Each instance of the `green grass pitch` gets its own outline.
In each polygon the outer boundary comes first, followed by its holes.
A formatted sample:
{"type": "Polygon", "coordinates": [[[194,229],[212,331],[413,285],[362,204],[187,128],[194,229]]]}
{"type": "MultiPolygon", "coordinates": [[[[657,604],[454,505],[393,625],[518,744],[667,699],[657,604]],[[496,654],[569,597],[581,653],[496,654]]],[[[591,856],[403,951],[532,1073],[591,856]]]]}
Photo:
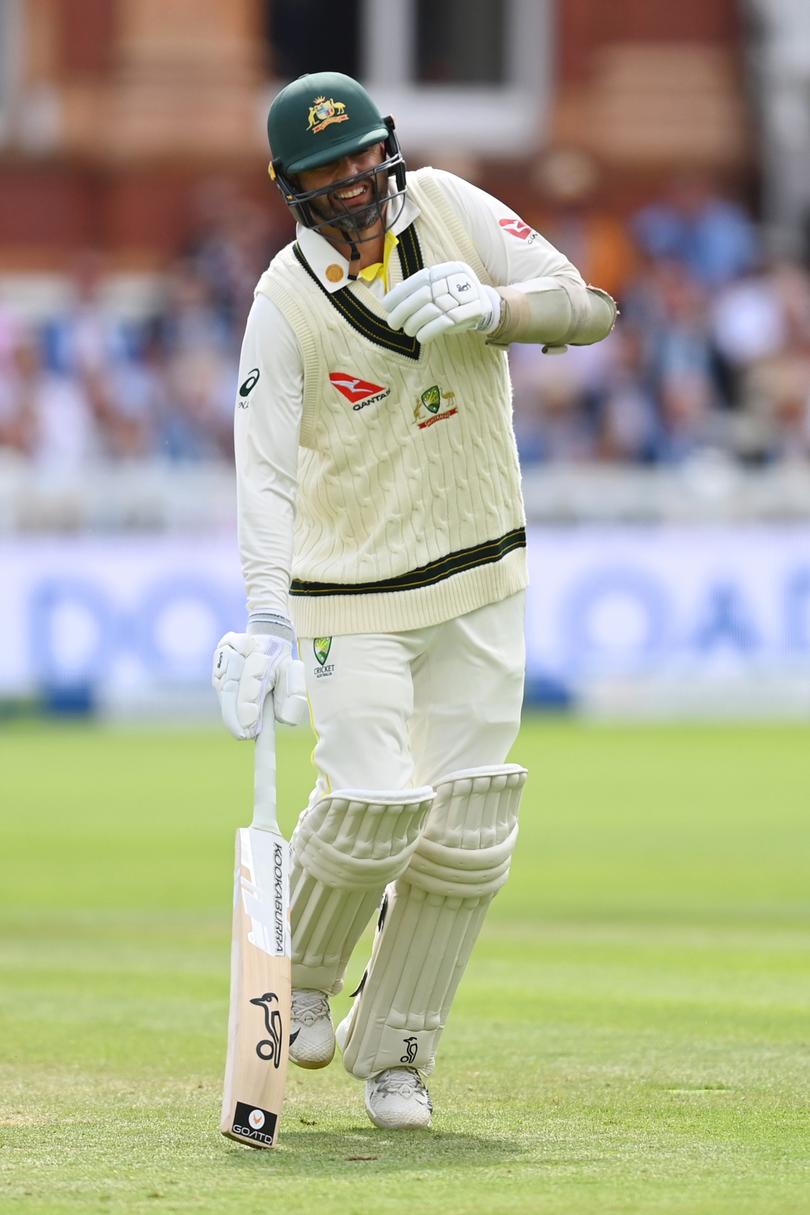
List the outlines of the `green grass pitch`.
{"type": "MultiPolygon", "coordinates": [[[[528,719],[513,754],[531,769],[513,877],[494,905],[453,1011],[432,1085],[435,1131],[397,1135],[375,1131],[366,1120],[360,1086],[336,1064],[320,1074],[291,1070],[280,1148],[256,1152],[225,1141],[217,1130],[226,1023],[233,830],[249,820],[251,752],[220,733],[5,725],[0,736],[1,831],[0,1211],[11,1213],[332,1213],[612,1215],[788,1215],[810,1211],[810,932],[810,732],[802,726],[602,726],[528,719]]],[[[280,792],[288,829],[309,788],[309,738],[286,732],[280,740],[280,792]]],[[[354,957],[349,980],[361,974],[365,948],[354,957]]]]}

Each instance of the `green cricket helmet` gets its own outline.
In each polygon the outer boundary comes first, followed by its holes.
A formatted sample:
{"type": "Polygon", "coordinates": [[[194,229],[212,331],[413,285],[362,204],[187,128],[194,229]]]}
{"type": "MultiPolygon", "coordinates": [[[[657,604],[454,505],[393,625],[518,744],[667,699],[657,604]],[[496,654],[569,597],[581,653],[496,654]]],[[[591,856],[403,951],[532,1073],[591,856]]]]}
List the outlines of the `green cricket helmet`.
{"type": "MultiPolygon", "coordinates": [[[[337,72],[319,72],[303,75],[284,87],[275,98],[269,111],[267,127],[272,157],[269,172],[296,218],[303,225],[316,230],[327,225],[340,228],[351,242],[353,234],[376,223],[391,200],[405,197],[406,170],[391,116],[384,118],[364,87],[351,77],[337,72]],[[350,153],[361,151],[377,143],[384,144],[383,161],[371,169],[317,189],[301,192],[296,181],[296,174],[339,160],[350,153]],[[335,192],[370,179],[373,187],[373,198],[369,206],[353,213],[347,206],[341,210],[339,200],[331,199],[332,212],[327,216],[318,208],[318,201],[335,192]],[[394,177],[395,189],[391,189],[387,180],[394,177]]],[[[386,229],[394,222],[400,208],[387,207],[386,229]]]]}

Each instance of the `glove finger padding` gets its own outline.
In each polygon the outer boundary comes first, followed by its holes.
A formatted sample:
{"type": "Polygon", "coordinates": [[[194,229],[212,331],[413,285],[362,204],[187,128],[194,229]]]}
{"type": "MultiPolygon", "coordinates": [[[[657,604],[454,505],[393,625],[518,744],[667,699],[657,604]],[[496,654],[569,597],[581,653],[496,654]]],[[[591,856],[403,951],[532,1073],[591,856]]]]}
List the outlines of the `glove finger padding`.
{"type": "Polygon", "coordinates": [[[224,724],[237,739],[255,738],[261,730],[265,699],[278,682],[281,686],[280,706],[275,709],[276,717],[290,724],[298,724],[303,721],[301,699],[305,710],[306,703],[301,674],[292,676],[292,691],[288,691],[290,684],[289,668],[300,665],[292,659],[290,641],[271,635],[240,634],[229,632],[222,638],[215,651],[212,682],[218,695],[224,724]]]}
{"type": "MultiPolygon", "coordinates": [[[[425,345],[447,332],[454,329],[458,332],[454,323],[447,315],[440,314],[434,318],[424,321],[416,332],[410,334],[417,337],[421,344],[425,345]]],[[[410,329],[405,331],[410,333],[410,329]]]]}
{"type": "Polygon", "coordinates": [[[237,719],[251,737],[260,731],[262,711],[273,669],[272,658],[260,650],[255,650],[245,658],[237,694],[237,719]]]}
{"type": "Polygon", "coordinates": [[[390,309],[388,318],[389,326],[394,330],[404,328],[412,316],[425,306],[432,304],[432,293],[429,279],[425,279],[420,285],[413,282],[425,272],[419,272],[400,284],[385,296],[383,303],[386,308],[390,309]],[[393,301],[397,292],[410,285],[410,290],[399,296],[399,300],[395,305],[393,301]]]}
{"type": "Polygon", "coordinates": [[[240,682],[245,660],[244,655],[241,651],[243,641],[247,640],[246,635],[226,633],[218,644],[214,654],[212,676],[212,684],[218,696],[222,715],[225,726],[236,738],[243,739],[248,737],[238,719],[237,705],[240,682]]]}
{"type": "Polygon", "coordinates": [[[299,660],[291,660],[287,663],[283,663],[279,668],[274,689],[274,712],[277,720],[288,725],[298,726],[306,724],[309,718],[309,704],[306,691],[304,664],[299,660]]]}
{"type": "Polygon", "coordinates": [[[405,333],[413,337],[424,331],[426,326],[435,324],[438,320],[442,323],[437,333],[453,326],[453,321],[430,299],[420,307],[417,311],[407,318],[402,326],[405,333]]]}
{"type": "Polygon", "coordinates": [[[383,305],[389,313],[389,325],[395,329],[403,328],[413,337],[421,326],[417,320],[423,309],[430,310],[427,316],[428,321],[446,313],[458,304],[460,297],[448,289],[448,275],[456,275],[468,283],[467,290],[471,289],[471,279],[475,279],[473,271],[463,263],[449,262],[430,267],[425,267],[396,286],[383,298],[383,305]]]}
{"type": "Polygon", "coordinates": [[[383,304],[389,314],[389,326],[403,330],[424,344],[453,329],[460,333],[473,328],[487,332],[499,322],[501,302],[500,296],[493,288],[481,283],[472,268],[463,262],[448,262],[430,267],[425,267],[396,286],[384,297],[383,304]]]}

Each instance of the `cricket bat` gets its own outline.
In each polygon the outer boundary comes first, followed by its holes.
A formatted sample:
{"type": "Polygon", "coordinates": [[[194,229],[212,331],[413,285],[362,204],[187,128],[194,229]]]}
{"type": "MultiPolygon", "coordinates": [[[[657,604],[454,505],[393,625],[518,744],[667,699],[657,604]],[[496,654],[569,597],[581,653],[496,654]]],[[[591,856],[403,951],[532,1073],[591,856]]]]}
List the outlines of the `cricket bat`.
{"type": "Polygon", "coordinates": [[[230,999],[227,1054],[220,1130],[225,1136],[252,1147],[272,1148],[277,1141],[287,1070],[290,1028],[291,975],[291,950],[289,916],[289,845],[280,832],[276,814],[275,724],[271,697],[266,701],[262,728],[255,745],[254,809],[251,827],[237,829],[234,888],[230,999]]]}

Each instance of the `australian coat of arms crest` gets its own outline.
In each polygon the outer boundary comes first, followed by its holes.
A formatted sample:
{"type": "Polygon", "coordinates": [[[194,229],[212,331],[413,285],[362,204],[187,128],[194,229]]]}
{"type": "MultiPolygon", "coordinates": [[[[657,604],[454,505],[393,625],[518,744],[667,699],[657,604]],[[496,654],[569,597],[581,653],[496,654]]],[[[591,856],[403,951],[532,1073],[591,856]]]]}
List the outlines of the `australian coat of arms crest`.
{"type": "Polygon", "coordinates": [[[346,112],[346,107],[345,103],[321,96],[316,98],[308,112],[308,128],[311,133],[318,133],[331,124],[346,121],[349,116],[346,112]]]}

